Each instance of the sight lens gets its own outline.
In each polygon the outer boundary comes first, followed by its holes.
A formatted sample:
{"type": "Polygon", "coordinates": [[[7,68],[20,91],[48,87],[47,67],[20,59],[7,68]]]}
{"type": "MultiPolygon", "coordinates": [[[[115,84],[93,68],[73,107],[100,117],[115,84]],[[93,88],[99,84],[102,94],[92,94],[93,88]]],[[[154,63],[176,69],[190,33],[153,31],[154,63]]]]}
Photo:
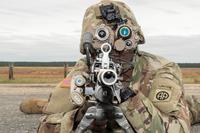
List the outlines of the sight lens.
{"type": "Polygon", "coordinates": [[[131,36],[131,32],[130,28],[126,26],[122,26],[119,30],[119,33],[118,33],[120,37],[123,37],[121,38],[126,39],[130,37],[131,36]]]}
{"type": "Polygon", "coordinates": [[[101,37],[102,38],[106,37],[106,32],[104,30],[100,30],[98,34],[100,38],[101,37]]]}

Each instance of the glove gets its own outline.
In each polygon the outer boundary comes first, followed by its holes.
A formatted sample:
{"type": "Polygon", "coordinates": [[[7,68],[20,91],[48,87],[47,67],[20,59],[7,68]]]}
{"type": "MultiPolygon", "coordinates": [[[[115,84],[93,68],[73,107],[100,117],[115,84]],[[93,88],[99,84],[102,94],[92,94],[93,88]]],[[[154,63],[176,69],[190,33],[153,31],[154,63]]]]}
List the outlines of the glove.
{"type": "Polygon", "coordinates": [[[121,102],[123,102],[130,98],[130,97],[134,97],[136,94],[134,91],[129,88],[124,88],[126,89],[121,89],[120,92],[121,102]]]}

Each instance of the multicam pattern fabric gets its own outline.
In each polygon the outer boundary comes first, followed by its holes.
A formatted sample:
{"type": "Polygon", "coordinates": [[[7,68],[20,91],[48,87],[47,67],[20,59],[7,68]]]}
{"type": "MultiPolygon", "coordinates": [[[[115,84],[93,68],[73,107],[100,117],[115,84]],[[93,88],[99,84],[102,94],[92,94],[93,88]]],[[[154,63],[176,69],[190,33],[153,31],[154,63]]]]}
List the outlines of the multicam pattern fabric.
{"type": "MultiPolygon", "coordinates": [[[[184,94],[180,69],[176,64],[165,59],[164,58],[147,53],[138,51],[139,52],[130,55],[134,56],[134,69],[130,71],[128,87],[129,86],[137,95],[120,104],[121,109],[136,132],[141,133],[186,133],[190,132],[190,126],[191,122],[190,117],[193,122],[198,122],[200,108],[198,111],[195,107],[200,105],[195,103],[199,101],[193,97],[188,98],[189,100],[189,105],[192,111],[190,112],[187,104],[184,98],[184,94]]],[[[38,131],[40,133],[45,133],[50,132],[54,133],[58,132],[63,133],[72,133],[77,124],[83,116],[81,109],[73,104],[70,98],[70,91],[68,82],[70,78],[78,74],[84,74],[88,72],[88,68],[85,59],[80,59],[77,63],[66,79],[59,84],[51,94],[48,102],[42,112],[52,114],[41,120],[41,124],[38,131]]],[[[85,14],[82,27],[82,37],[85,32],[93,32],[96,27],[105,22],[101,19],[96,19],[99,14],[99,4],[112,2],[119,7],[121,16],[131,21],[132,28],[138,37],[138,41],[137,44],[143,44],[145,41],[142,31],[129,7],[120,1],[102,0],[101,2],[88,8],[85,14]]],[[[80,51],[83,53],[82,41],[80,44],[80,51]]]]}
{"type": "Polygon", "coordinates": [[[186,99],[190,112],[190,116],[191,122],[192,124],[196,124],[200,122],[200,98],[197,94],[196,96],[194,95],[188,95],[187,97],[186,95],[186,99]]]}
{"type": "MultiPolygon", "coordinates": [[[[190,132],[190,122],[189,111],[186,103],[184,99],[184,94],[182,85],[180,69],[176,64],[165,59],[161,57],[157,56],[144,52],[140,52],[136,59],[136,66],[133,71],[133,77],[130,86],[137,94],[135,97],[129,99],[120,105],[121,109],[132,126],[138,133],[146,133],[153,132],[162,133],[166,132],[171,133],[186,133],[190,132]]],[[[66,106],[71,104],[69,100],[65,101],[66,106]]],[[[59,112],[68,112],[69,109],[63,109],[59,112]]],[[[88,69],[81,69],[81,71],[78,66],[79,73],[88,69]]],[[[54,103],[60,103],[59,100],[54,103]]],[[[68,128],[64,126],[61,128],[68,128]]],[[[74,67],[75,72],[76,67],[74,67]]]]}
{"type": "MultiPolygon", "coordinates": [[[[137,38],[138,42],[138,44],[143,44],[145,43],[145,39],[142,30],[141,32],[141,28],[137,22],[134,15],[128,6],[122,2],[118,1],[108,0],[103,0],[97,4],[91,6],[87,9],[83,20],[82,27],[82,32],[80,44],[80,51],[83,55],[84,52],[82,44],[82,39],[83,35],[85,32],[89,32],[94,33],[95,28],[99,26],[101,24],[106,22],[101,19],[98,19],[97,16],[98,16],[100,11],[99,10],[99,5],[104,4],[110,3],[111,2],[119,7],[120,13],[120,14],[122,17],[123,18],[127,18],[129,20],[131,27],[137,35],[133,38],[137,38]]],[[[95,41],[94,43],[96,43],[95,41]]]]}
{"type": "Polygon", "coordinates": [[[174,63],[167,60],[161,57],[150,54],[144,52],[140,52],[140,56],[137,59],[136,66],[133,72],[133,83],[129,85],[135,90],[133,91],[138,92],[137,96],[130,99],[122,104],[121,106],[125,114],[129,121],[137,132],[170,132],[168,133],[175,132],[190,132],[190,126],[189,111],[184,99],[184,95],[181,74],[179,67],[174,63]]]}
{"type": "Polygon", "coordinates": [[[74,76],[78,75],[79,74],[83,74],[87,72],[88,72],[88,68],[85,62],[85,59],[80,59],[76,64],[69,74],[67,75],[66,79],[65,79],[58,84],[55,89],[50,95],[48,102],[48,104],[44,107],[43,112],[49,114],[51,114],[66,111],[66,112],[70,111],[75,108],[75,107],[72,102],[70,98],[70,89],[68,81],[74,76]]]}

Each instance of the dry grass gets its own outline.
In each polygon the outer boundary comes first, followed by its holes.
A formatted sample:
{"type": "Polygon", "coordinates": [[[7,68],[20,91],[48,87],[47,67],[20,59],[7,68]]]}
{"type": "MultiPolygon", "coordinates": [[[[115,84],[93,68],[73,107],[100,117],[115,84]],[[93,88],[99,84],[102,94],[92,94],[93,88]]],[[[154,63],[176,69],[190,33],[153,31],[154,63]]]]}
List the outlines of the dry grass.
{"type": "Polygon", "coordinates": [[[0,83],[57,83],[61,81],[63,79],[64,75],[64,68],[60,67],[15,67],[14,70],[14,76],[15,80],[8,80],[8,68],[6,67],[1,67],[0,70],[0,83]]]}
{"type": "MultiPolygon", "coordinates": [[[[64,68],[62,67],[15,67],[14,70],[14,76],[15,80],[8,80],[8,67],[0,67],[0,83],[40,83],[57,83],[61,81],[63,79],[64,75],[64,68]]],[[[183,75],[183,79],[184,83],[191,84],[200,84],[200,68],[183,68],[182,71],[183,75]]],[[[70,72],[70,67],[69,70],[70,72]]]]}
{"type": "Polygon", "coordinates": [[[182,69],[183,79],[184,83],[191,84],[200,84],[200,68],[184,68],[182,69]]]}

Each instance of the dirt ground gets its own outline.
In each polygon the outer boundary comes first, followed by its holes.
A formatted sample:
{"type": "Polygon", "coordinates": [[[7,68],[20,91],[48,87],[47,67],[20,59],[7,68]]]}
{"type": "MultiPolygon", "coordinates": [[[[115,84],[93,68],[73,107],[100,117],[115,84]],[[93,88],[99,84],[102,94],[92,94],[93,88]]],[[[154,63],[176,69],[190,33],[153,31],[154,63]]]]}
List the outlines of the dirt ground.
{"type": "Polygon", "coordinates": [[[41,115],[27,115],[19,111],[19,106],[20,102],[24,99],[33,97],[46,98],[48,97],[48,95],[53,87],[52,85],[0,85],[0,133],[35,133],[37,129],[38,124],[38,120],[41,115]]]}
{"type": "MultiPolygon", "coordinates": [[[[28,115],[24,114],[19,111],[19,106],[20,102],[24,99],[33,97],[44,98],[48,98],[48,95],[52,90],[55,85],[53,84],[44,84],[30,85],[22,84],[18,85],[12,84],[14,85],[4,84],[0,84],[0,133],[35,133],[37,129],[38,124],[38,120],[41,115],[28,115]]],[[[186,90],[186,94],[195,94],[200,96],[200,85],[185,85],[186,90]]],[[[192,133],[196,133],[200,132],[200,130],[199,126],[195,126],[192,130],[192,133]]]]}

